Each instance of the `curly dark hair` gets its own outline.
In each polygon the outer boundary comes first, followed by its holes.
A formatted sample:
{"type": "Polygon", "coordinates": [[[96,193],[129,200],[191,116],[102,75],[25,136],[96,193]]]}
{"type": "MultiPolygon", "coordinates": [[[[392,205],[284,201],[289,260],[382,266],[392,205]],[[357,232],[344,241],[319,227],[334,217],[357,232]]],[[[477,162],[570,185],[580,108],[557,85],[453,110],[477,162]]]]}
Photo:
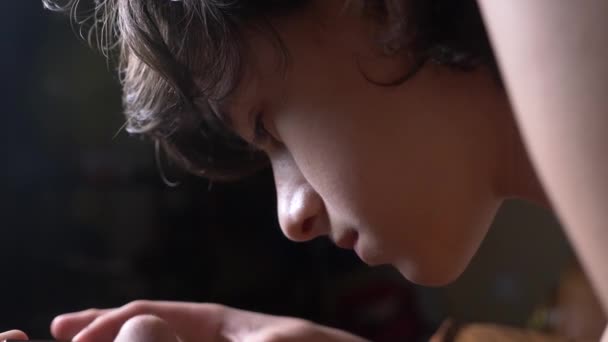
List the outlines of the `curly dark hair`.
{"type": "MultiPolygon", "coordinates": [[[[216,180],[230,179],[242,176],[264,167],[267,163],[266,156],[240,139],[230,128],[230,123],[213,109],[213,103],[230,94],[242,77],[247,50],[242,34],[244,26],[254,23],[272,36],[274,31],[267,19],[273,16],[289,15],[309,2],[304,0],[97,0],[93,3],[81,4],[81,0],[42,0],[47,9],[68,11],[76,22],[86,29],[89,41],[106,55],[117,57],[128,132],[146,135],[156,142],[177,163],[190,172],[216,180]]],[[[391,83],[378,86],[388,86],[406,81],[425,63],[431,62],[466,71],[481,65],[489,66],[498,75],[495,59],[475,0],[350,0],[347,4],[357,3],[382,29],[378,41],[387,55],[407,50],[418,61],[409,73],[391,83]]],[[[285,55],[287,54],[275,32],[274,36],[285,55]]]]}

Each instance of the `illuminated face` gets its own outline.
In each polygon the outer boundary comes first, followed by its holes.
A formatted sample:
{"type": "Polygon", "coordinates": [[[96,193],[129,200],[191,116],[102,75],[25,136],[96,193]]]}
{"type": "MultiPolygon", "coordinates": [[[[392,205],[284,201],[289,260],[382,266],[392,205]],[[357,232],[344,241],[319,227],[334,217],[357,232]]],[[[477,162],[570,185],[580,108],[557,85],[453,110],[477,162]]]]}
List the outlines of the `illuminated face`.
{"type": "Polygon", "coordinates": [[[370,24],[354,10],[342,11],[341,1],[322,1],[297,14],[272,21],[289,54],[286,70],[280,69],[280,54],[267,35],[252,32],[249,43],[252,47],[251,68],[227,106],[239,134],[251,142],[254,131],[267,131],[270,137],[257,143],[270,156],[277,189],[279,222],[286,236],[295,241],[305,241],[327,234],[341,247],[354,248],[361,259],[370,264],[393,264],[407,278],[420,284],[439,285],[451,281],[462,272],[483,238],[500,203],[499,179],[505,134],[501,125],[510,115],[505,95],[487,71],[461,72],[429,63],[413,78],[397,86],[379,86],[365,78],[398,77],[404,70],[402,58],[379,56],[370,24]]]}

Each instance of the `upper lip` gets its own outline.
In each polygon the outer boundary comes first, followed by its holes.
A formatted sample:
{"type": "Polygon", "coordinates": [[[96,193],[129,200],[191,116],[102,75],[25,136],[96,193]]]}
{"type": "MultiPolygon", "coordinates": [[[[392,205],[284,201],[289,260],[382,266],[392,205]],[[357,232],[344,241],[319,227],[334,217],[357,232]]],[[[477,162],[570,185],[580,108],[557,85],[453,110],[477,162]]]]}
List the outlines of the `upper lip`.
{"type": "Polygon", "coordinates": [[[345,249],[353,249],[355,246],[357,242],[358,238],[358,233],[354,230],[349,229],[340,235],[336,236],[334,239],[334,243],[339,247],[345,249]]]}

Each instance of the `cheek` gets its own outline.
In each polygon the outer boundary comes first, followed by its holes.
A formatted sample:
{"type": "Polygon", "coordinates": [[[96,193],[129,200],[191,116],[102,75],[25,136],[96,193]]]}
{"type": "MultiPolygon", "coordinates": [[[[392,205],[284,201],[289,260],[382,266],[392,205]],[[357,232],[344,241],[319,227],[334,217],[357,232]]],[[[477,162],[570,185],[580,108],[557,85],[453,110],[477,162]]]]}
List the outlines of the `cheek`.
{"type": "Polygon", "coordinates": [[[440,124],[434,119],[410,119],[407,123],[390,120],[371,120],[352,111],[349,119],[342,119],[334,112],[326,112],[320,109],[293,116],[293,121],[283,127],[288,147],[303,175],[323,199],[333,226],[348,226],[357,228],[372,248],[388,255],[408,279],[425,285],[436,285],[449,282],[462,272],[485,234],[498,205],[492,198],[485,163],[469,134],[455,134],[457,127],[448,123],[440,124]]]}
{"type": "MultiPolygon", "coordinates": [[[[285,104],[284,115],[277,119],[277,129],[305,178],[324,200],[332,226],[353,227],[359,231],[371,248],[388,255],[396,263],[408,266],[400,267],[408,278],[423,283],[439,283],[462,271],[484,235],[497,207],[497,202],[493,200],[490,183],[488,136],[482,130],[479,118],[453,108],[447,96],[438,101],[426,94],[437,93],[437,89],[424,91],[424,86],[410,82],[411,89],[423,89],[416,93],[388,93],[382,88],[352,81],[341,84],[326,82],[317,86],[308,85],[292,91],[285,104]]],[[[334,80],[345,79],[337,76],[334,80]]]]}
{"type": "Polygon", "coordinates": [[[365,183],[373,179],[377,181],[383,167],[377,164],[389,156],[376,148],[381,142],[371,139],[369,132],[363,131],[359,121],[351,119],[345,120],[344,113],[352,112],[345,108],[336,108],[327,103],[316,105],[310,101],[306,106],[300,106],[289,111],[289,116],[278,125],[281,136],[305,178],[322,197],[334,224],[353,226],[367,225],[364,220],[369,209],[368,200],[372,200],[377,194],[369,192],[376,187],[365,187],[365,183]]]}
{"type": "Polygon", "coordinates": [[[424,113],[418,117],[402,115],[386,109],[376,115],[367,115],[376,111],[379,107],[369,108],[361,103],[357,106],[344,105],[340,108],[326,104],[314,108],[310,102],[307,108],[291,109],[290,117],[280,125],[281,134],[298,165],[307,179],[323,197],[327,204],[345,219],[350,218],[365,226],[372,225],[382,219],[389,220],[397,215],[403,222],[403,216],[418,220],[426,216],[432,216],[440,209],[447,214],[442,202],[448,199],[456,207],[459,203],[474,201],[474,193],[483,192],[479,185],[484,183],[485,171],[477,160],[478,156],[471,146],[475,143],[467,140],[466,133],[461,137],[454,133],[454,126],[440,121],[430,115],[424,118],[424,113]]]}

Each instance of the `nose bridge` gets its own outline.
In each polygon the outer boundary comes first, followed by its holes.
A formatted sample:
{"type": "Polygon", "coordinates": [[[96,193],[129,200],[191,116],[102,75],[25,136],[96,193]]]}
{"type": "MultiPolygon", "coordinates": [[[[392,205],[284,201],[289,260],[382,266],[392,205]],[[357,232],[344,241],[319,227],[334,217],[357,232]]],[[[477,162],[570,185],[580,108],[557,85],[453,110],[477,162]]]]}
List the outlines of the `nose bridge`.
{"type": "Polygon", "coordinates": [[[280,159],[273,161],[273,170],[277,194],[277,208],[280,226],[283,232],[289,239],[300,242],[310,240],[321,235],[327,234],[329,230],[327,216],[323,202],[319,195],[308,182],[301,172],[291,156],[285,156],[280,159]]]}

